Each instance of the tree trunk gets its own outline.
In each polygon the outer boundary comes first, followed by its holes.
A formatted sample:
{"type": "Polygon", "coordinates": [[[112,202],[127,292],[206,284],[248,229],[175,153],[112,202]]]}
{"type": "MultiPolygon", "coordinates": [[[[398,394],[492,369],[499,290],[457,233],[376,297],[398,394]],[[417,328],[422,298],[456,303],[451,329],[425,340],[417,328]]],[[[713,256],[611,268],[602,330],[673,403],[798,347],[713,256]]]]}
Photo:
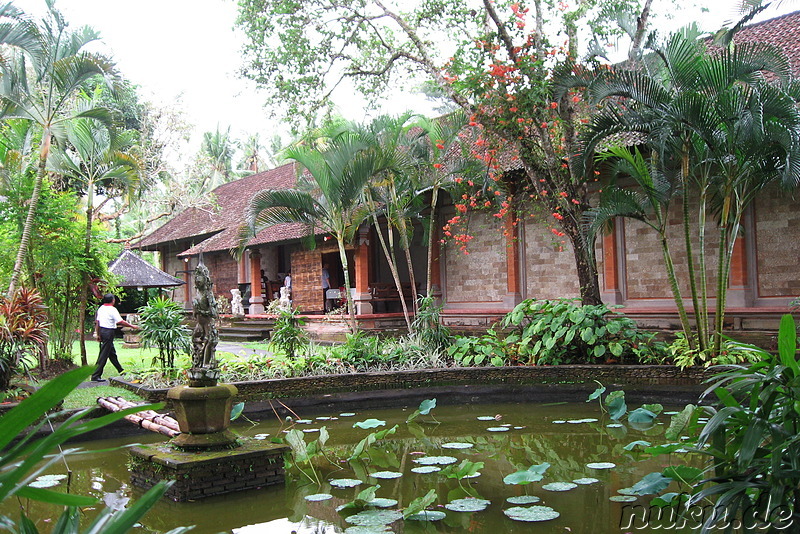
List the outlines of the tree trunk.
{"type": "Polygon", "coordinates": [[[21,275],[23,265],[27,256],[32,232],[34,224],[35,215],[38,205],[45,172],[46,163],[51,144],[51,136],[49,128],[45,128],[43,134],[37,171],[28,211],[21,235],[20,242],[7,293],[9,297],[13,296],[18,286],[21,275]]]}
{"type": "Polygon", "coordinates": [[[412,325],[406,303],[402,296],[402,286],[396,264],[393,260],[383,235],[381,231],[377,216],[373,209],[373,220],[378,238],[388,264],[399,295],[401,295],[401,305],[409,333],[412,333],[412,325]]]}
{"type": "MultiPolygon", "coordinates": [[[[81,363],[84,366],[88,365],[88,359],[86,345],[86,333],[85,329],[90,277],[85,265],[81,277],[81,281],[79,307],[78,315],[79,319],[79,339],[81,363]]],[[[84,238],[84,259],[88,261],[91,250],[91,240],[93,216],[93,181],[89,180],[87,188],[86,232],[84,238]]]]}
{"type": "Polygon", "coordinates": [[[342,264],[347,305],[350,319],[351,332],[355,334],[357,331],[357,327],[353,300],[350,291],[350,287],[349,268],[343,240],[341,236],[336,236],[340,254],[340,259],[342,264]]]}
{"type": "Polygon", "coordinates": [[[432,297],[432,262],[434,242],[434,230],[436,226],[436,206],[438,198],[438,187],[434,186],[432,192],[431,210],[428,237],[428,251],[426,273],[426,297],[432,297]]]}
{"type": "Polygon", "coordinates": [[[580,285],[580,297],[583,305],[599,305],[603,304],[601,296],[596,263],[592,260],[593,255],[589,253],[589,245],[581,232],[579,227],[574,221],[572,217],[565,217],[560,221],[566,234],[570,239],[573,249],[579,285],[580,285]]]}

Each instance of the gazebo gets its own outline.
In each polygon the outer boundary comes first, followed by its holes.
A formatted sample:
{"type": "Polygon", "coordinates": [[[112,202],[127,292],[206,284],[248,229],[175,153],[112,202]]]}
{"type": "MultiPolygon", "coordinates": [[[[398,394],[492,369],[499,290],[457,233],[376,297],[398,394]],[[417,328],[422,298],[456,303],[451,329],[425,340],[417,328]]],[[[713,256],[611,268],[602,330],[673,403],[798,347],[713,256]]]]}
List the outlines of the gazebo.
{"type": "Polygon", "coordinates": [[[170,288],[184,285],[184,281],[168,274],[147,262],[127,248],[114,260],[109,264],[109,271],[120,278],[119,288],[142,290],[152,288],[170,288]]]}

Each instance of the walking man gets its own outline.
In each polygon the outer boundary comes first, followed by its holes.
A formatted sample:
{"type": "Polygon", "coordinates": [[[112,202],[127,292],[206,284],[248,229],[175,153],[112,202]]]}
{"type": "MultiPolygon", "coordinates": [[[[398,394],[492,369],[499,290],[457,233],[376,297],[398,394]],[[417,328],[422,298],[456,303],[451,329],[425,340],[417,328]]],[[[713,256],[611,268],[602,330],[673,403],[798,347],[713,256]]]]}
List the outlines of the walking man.
{"type": "Polygon", "coordinates": [[[100,349],[97,361],[97,366],[91,378],[92,382],[101,382],[105,381],[102,377],[104,366],[109,359],[120,374],[124,371],[118,360],[114,344],[116,329],[118,326],[122,326],[139,329],[139,327],[123,320],[115,306],[115,296],[111,294],[105,294],[102,299],[102,304],[98,310],[96,316],[94,336],[100,342],[100,349]]]}

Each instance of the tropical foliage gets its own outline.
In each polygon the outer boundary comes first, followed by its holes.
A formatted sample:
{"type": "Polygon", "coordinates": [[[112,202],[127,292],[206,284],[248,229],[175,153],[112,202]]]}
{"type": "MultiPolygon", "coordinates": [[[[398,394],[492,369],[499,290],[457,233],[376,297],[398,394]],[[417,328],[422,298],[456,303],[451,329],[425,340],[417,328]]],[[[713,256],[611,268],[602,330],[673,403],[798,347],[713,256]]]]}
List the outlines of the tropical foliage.
{"type": "Polygon", "coordinates": [[[689,344],[714,356],[720,352],[731,260],[745,212],[762,189],[776,182],[788,188],[800,184],[800,112],[797,107],[800,88],[791,80],[789,63],[780,52],[764,44],[743,43],[712,51],[694,36],[676,33],[650,55],[645,69],[633,70],[618,68],[600,71],[588,85],[593,100],[605,104],[605,109],[594,118],[586,140],[586,159],[599,145],[624,133],[639,133],[649,152],[649,162],[643,157],[625,158],[627,169],[641,189],[633,193],[606,187],[603,206],[592,214],[590,228],[595,232],[615,214],[646,220],[659,234],[671,285],[689,344]],[[692,330],[681,304],[682,296],[675,278],[673,260],[665,240],[665,215],[672,193],[681,195],[682,233],[692,306],[696,316],[696,330],[692,330]],[[710,212],[718,229],[716,248],[717,256],[712,288],[707,281],[711,263],[706,259],[707,247],[706,225],[710,212]],[[712,295],[716,300],[713,324],[708,313],[712,295]]]}
{"type": "Polygon", "coordinates": [[[145,348],[158,348],[158,363],[165,374],[172,375],[176,372],[175,357],[179,354],[190,352],[191,334],[188,327],[184,323],[185,311],[181,305],[164,296],[157,296],[138,310],[140,317],[140,329],[138,333],[145,348]]]}
{"type": "Polygon", "coordinates": [[[3,297],[0,301],[0,391],[4,391],[9,388],[12,376],[20,364],[31,367],[39,361],[45,350],[47,341],[48,322],[41,298],[36,291],[22,288],[11,297],[3,297]]]}

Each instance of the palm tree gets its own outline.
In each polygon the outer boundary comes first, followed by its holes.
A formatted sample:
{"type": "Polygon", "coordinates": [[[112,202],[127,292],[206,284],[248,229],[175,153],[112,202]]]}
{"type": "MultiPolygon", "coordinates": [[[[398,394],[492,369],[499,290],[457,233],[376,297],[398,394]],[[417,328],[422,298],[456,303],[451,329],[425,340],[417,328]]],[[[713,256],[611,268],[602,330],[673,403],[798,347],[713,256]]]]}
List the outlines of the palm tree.
{"type": "Polygon", "coordinates": [[[370,144],[356,134],[348,131],[329,138],[323,131],[317,131],[307,139],[287,148],[284,154],[287,158],[297,161],[307,173],[308,188],[299,187],[285,190],[264,190],[254,195],[247,213],[247,229],[239,241],[242,248],[248,238],[264,228],[278,223],[297,222],[307,225],[310,237],[319,229],[331,235],[337,243],[344,274],[344,283],[352,332],[356,331],[355,313],[350,288],[349,267],[345,248],[354,238],[359,226],[369,217],[370,212],[363,200],[363,191],[368,181],[380,169],[375,153],[369,150],[370,144]]]}
{"type": "MultiPolygon", "coordinates": [[[[110,199],[120,197],[130,199],[139,184],[143,166],[130,150],[136,139],[136,132],[131,130],[118,133],[93,119],[79,118],[68,123],[66,130],[67,147],[54,149],[51,153],[49,169],[60,174],[86,195],[86,226],[84,242],[84,257],[89,258],[92,242],[92,229],[95,217],[110,199]],[[103,201],[95,206],[95,192],[103,194],[103,201]]],[[[79,317],[83,320],[87,310],[90,272],[85,268],[82,273],[81,294],[79,304],[79,317]]],[[[85,328],[81,327],[80,339],[81,359],[83,365],[87,364],[85,341],[85,328]]],[[[83,105],[91,105],[91,101],[82,100],[83,105]]]]}
{"type": "Polygon", "coordinates": [[[640,132],[662,160],[676,162],[683,201],[683,236],[687,253],[690,288],[697,321],[698,348],[715,356],[720,346],[731,257],[743,212],[762,188],[778,179],[784,186],[795,186],[800,178],[800,114],[797,109],[798,85],[789,81],[789,64],[776,49],[759,44],[741,44],[710,53],[703,42],[676,33],[650,59],[650,65],[637,71],[612,70],[598,77],[589,88],[596,101],[607,102],[606,110],[595,120],[586,142],[586,154],[591,154],[599,143],[623,132],[640,132]],[[708,318],[704,227],[708,208],[716,214],[720,232],[716,281],[716,306],[713,347],[710,342],[711,328],[708,318]],[[693,194],[699,198],[697,259],[692,245],[689,200],[693,194]]]}
{"type": "Polygon", "coordinates": [[[202,177],[197,189],[200,193],[210,191],[221,185],[230,181],[234,175],[233,166],[233,156],[237,143],[232,139],[229,126],[223,133],[218,126],[216,132],[204,132],[200,153],[202,157],[207,160],[208,168],[204,169],[202,177]]]}
{"type": "Polygon", "coordinates": [[[48,158],[53,139],[62,137],[66,122],[78,116],[92,117],[103,122],[110,122],[110,116],[98,108],[83,110],[74,114],[70,105],[72,97],[89,78],[100,75],[109,83],[113,82],[114,71],[112,63],[102,56],[83,50],[88,44],[98,39],[98,34],[90,28],[84,27],[70,32],[61,13],[49,2],[48,15],[37,24],[31,24],[26,28],[36,37],[37,45],[30,49],[14,49],[4,66],[3,75],[0,81],[0,102],[3,107],[2,115],[6,117],[27,119],[38,125],[42,132],[36,177],[8,290],[9,296],[15,292],[21,275],[23,264],[27,255],[48,158]]]}

